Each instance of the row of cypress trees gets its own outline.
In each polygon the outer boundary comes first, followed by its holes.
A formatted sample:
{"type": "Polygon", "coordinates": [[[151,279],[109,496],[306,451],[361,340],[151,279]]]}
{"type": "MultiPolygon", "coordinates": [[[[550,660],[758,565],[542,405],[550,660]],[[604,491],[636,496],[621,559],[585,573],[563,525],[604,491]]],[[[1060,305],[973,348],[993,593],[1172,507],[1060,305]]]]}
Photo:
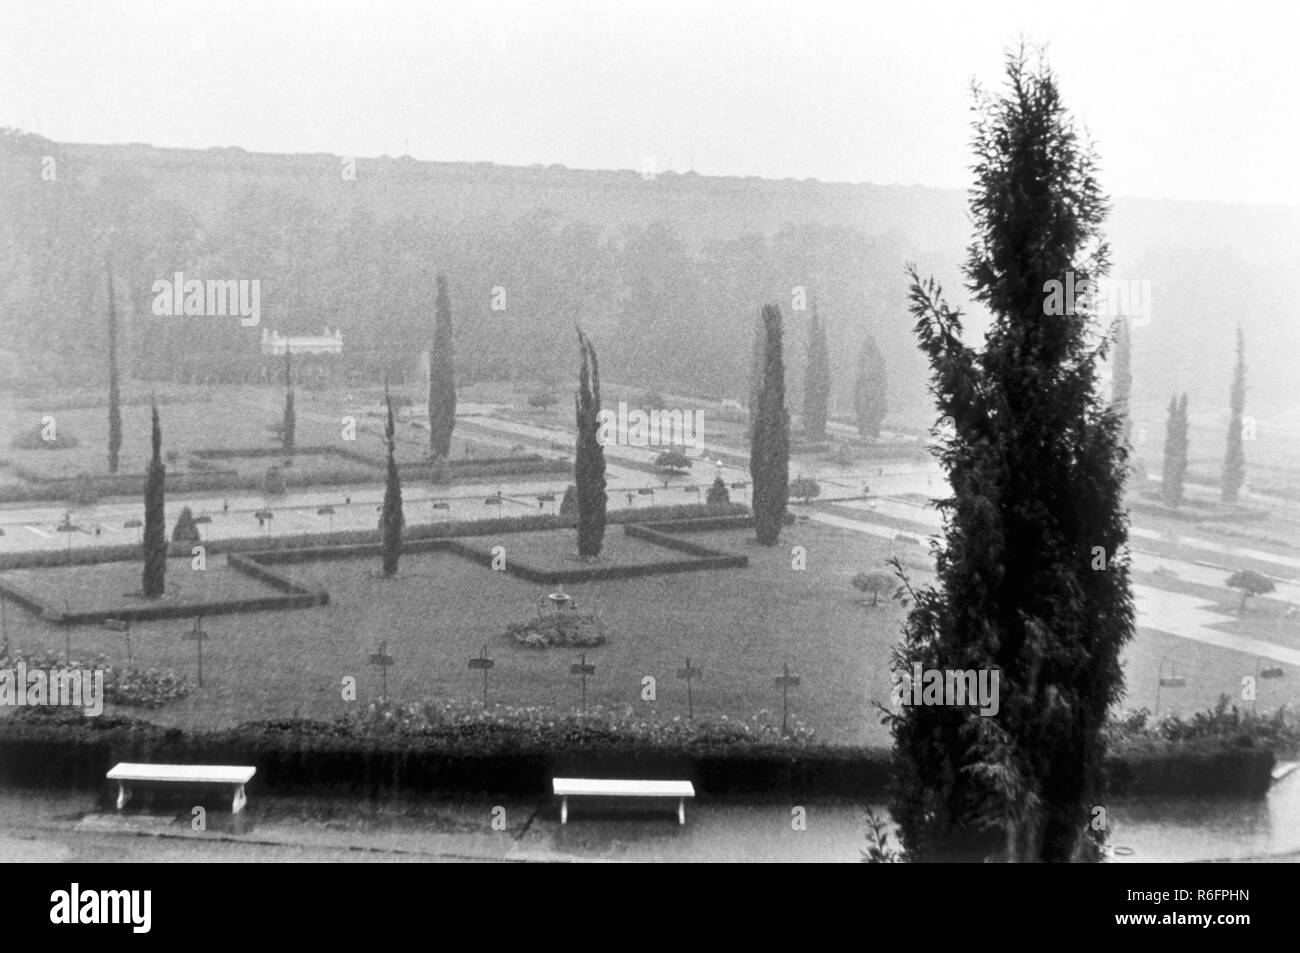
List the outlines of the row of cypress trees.
{"type": "MultiPolygon", "coordinates": [[[[806,346],[808,361],[805,372],[802,412],[803,433],[807,439],[818,442],[826,439],[831,381],[829,346],[824,325],[814,300],[810,309],[806,346]]],[[[887,408],[887,373],[884,358],[873,337],[868,335],[861,347],[857,359],[853,399],[854,412],[860,437],[878,437],[887,408]]],[[[751,437],[758,417],[767,364],[767,333],[761,310],[754,332],[750,387],[751,437]]]]}

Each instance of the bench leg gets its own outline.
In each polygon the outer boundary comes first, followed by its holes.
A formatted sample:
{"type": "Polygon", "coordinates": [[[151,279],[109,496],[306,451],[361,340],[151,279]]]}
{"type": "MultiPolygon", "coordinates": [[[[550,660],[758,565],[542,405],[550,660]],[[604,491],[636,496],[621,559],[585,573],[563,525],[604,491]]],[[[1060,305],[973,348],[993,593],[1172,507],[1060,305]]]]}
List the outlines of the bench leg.
{"type": "Polygon", "coordinates": [[[563,825],[567,823],[567,796],[562,797],[561,812],[561,824],[563,825]]]}
{"type": "Polygon", "coordinates": [[[119,781],[119,789],[115,807],[119,810],[123,809],[125,805],[131,797],[131,789],[123,783],[119,781]]]}
{"type": "Polygon", "coordinates": [[[678,813],[679,825],[685,825],[684,802],[684,798],[679,799],[678,813]]]}
{"type": "Polygon", "coordinates": [[[232,804],[232,814],[237,814],[246,806],[246,797],[244,787],[245,786],[241,784],[236,787],[232,804]]]}

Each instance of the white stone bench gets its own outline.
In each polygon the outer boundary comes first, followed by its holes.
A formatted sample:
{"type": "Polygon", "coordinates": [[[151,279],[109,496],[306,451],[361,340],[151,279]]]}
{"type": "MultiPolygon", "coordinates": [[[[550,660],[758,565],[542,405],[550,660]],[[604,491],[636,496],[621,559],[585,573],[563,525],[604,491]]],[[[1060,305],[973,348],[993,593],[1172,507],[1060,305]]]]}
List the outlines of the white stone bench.
{"type": "Polygon", "coordinates": [[[186,765],[119,763],[108,772],[107,778],[118,782],[119,791],[116,806],[120,811],[131,797],[131,782],[143,784],[165,784],[169,783],[194,785],[207,784],[233,786],[232,813],[239,813],[246,804],[245,786],[255,774],[257,768],[245,766],[186,765]]]}
{"type": "Polygon", "coordinates": [[[678,798],[677,816],[680,824],[685,825],[684,800],[695,796],[693,784],[687,781],[563,778],[553,778],[553,793],[561,798],[561,824],[567,824],[568,797],[601,797],[678,798]]]}

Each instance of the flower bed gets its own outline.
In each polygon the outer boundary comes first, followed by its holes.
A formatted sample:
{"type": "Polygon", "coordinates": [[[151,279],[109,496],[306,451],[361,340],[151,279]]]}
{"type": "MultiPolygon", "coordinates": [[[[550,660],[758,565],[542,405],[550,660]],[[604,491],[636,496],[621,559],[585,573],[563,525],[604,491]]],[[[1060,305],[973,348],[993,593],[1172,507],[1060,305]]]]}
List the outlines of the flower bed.
{"type": "MultiPolygon", "coordinates": [[[[188,696],[192,686],[188,676],[167,670],[120,667],[113,664],[102,654],[79,660],[64,661],[57,653],[25,653],[11,648],[7,654],[0,648],[0,669],[13,670],[21,663],[29,671],[103,671],[104,703],[153,710],[188,696]]],[[[17,717],[51,718],[62,712],[76,720],[81,717],[80,710],[70,711],[52,705],[16,708],[17,717]]]]}
{"type": "Polygon", "coordinates": [[[585,648],[605,644],[608,639],[605,625],[596,614],[569,610],[551,613],[541,617],[510,624],[506,633],[517,643],[530,648],[571,647],[585,648]]]}

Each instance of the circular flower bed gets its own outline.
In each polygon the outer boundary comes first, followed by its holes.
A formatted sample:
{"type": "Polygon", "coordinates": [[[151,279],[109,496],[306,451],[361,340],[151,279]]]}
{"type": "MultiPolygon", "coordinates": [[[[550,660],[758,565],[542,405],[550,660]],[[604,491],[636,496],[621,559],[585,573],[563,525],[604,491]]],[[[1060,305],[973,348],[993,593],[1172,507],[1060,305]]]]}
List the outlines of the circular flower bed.
{"type": "Polygon", "coordinates": [[[562,611],[516,623],[509,624],[506,633],[519,644],[533,648],[562,647],[591,647],[603,644],[608,640],[605,625],[594,613],[571,611],[562,611]]]}

